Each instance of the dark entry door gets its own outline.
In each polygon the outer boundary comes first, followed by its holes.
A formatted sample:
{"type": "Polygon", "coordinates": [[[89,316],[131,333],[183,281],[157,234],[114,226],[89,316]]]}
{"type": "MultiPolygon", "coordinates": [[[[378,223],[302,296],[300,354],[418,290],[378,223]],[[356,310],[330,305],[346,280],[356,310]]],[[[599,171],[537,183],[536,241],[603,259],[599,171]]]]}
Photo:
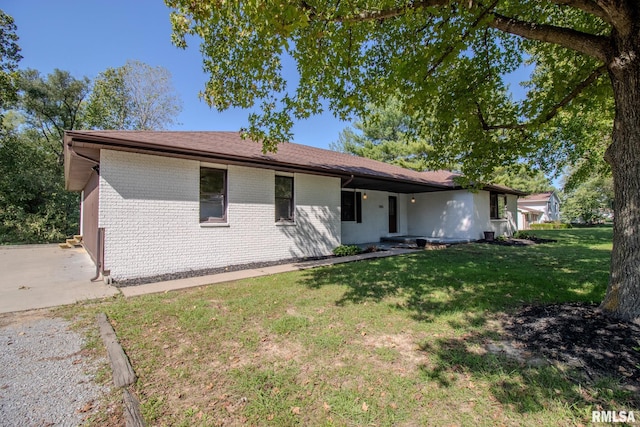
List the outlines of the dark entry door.
{"type": "Polygon", "coordinates": [[[389,196],[389,233],[397,233],[397,196],[389,196]]]}

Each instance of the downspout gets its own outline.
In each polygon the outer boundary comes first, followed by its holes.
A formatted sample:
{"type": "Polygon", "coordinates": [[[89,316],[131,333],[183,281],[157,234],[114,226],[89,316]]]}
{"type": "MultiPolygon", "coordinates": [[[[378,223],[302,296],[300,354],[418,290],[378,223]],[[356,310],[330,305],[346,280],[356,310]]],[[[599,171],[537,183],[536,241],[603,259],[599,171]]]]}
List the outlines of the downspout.
{"type": "Polygon", "coordinates": [[[352,174],[349,179],[343,184],[342,184],[341,188],[345,188],[348,185],[353,181],[354,177],[352,174]]]}
{"type": "Polygon", "coordinates": [[[100,277],[102,273],[103,255],[103,242],[104,228],[98,228],[97,241],[96,265],[96,270],[95,277],[91,278],[90,281],[93,282],[97,281],[100,277]]]}
{"type": "MultiPolygon", "coordinates": [[[[89,280],[92,282],[97,281],[100,277],[102,273],[103,256],[104,228],[98,228],[97,240],[96,257],[96,269],[95,276],[89,280]]],[[[99,167],[100,163],[93,159],[75,152],[71,143],[67,145],[71,154],[79,158],[83,159],[92,163],[99,167]]]]}

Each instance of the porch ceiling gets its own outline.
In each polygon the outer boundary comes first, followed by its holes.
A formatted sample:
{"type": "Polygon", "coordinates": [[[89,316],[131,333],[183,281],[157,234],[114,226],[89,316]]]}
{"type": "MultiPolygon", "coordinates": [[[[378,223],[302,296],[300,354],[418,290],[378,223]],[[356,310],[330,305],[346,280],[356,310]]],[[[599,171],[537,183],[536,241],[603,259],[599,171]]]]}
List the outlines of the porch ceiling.
{"type": "Polygon", "coordinates": [[[431,186],[426,184],[422,184],[414,182],[405,182],[397,180],[392,181],[387,180],[363,177],[356,177],[352,178],[342,178],[342,184],[343,188],[363,190],[380,191],[384,191],[394,193],[399,193],[410,194],[450,190],[456,189],[454,187],[448,188],[444,188],[440,186],[431,186]]]}

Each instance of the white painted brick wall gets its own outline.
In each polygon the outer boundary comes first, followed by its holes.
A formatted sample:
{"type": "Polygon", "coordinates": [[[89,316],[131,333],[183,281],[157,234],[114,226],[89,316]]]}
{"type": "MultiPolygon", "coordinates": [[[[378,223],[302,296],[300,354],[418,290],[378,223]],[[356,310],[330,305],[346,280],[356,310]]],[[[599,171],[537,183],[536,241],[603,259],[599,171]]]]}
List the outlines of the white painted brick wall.
{"type": "Polygon", "coordinates": [[[359,244],[377,242],[383,237],[398,235],[406,235],[408,232],[408,217],[407,215],[410,196],[405,194],[391,193],[384,191],[362,190],[358,190],[362,194],[367,193],[367,199],[362,199],[362,222],[348,221],[342,223],[342,242],[345,244],[359,244]],[[397,196],[397,208],[398,216],[397,233],[389,233],[389,196],[397,196]]]}
{"type": "Polygon", "coordinates": [[[105,228],[105,268],[110,270],[113,278],[117,280],[263,261],[270,261],[297,257],[328,255],[332,249],[340,244],[340,179],[303,174],[294,174],[296,216],[295,225],[279,225],[275,224],[274,185],[276,172],[272,170],[228,165],[228,224],[223,226],[202,226],[199,221],[199,179],[200,161],[187,160],[106,150],[101,151],[100,203],[99,226],[105,228]]]}

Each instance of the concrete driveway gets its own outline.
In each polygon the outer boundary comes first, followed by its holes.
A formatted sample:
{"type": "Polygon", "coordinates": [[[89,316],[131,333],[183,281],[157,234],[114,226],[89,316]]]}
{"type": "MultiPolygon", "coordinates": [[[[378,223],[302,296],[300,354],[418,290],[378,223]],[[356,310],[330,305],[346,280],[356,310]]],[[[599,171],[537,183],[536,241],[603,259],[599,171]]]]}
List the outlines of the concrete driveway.
{"type": "Polygon", "coordinates": [[[21,245],[19,246],[0,246],[0,313],[28,310],[70,304],[80,301],[108,297],[119,293],[117,288],[105,285],[103,281],[93,282],[89,281],[95,274],[95,266],[83,248],[62,249],[55,245],[21,245]]]}

